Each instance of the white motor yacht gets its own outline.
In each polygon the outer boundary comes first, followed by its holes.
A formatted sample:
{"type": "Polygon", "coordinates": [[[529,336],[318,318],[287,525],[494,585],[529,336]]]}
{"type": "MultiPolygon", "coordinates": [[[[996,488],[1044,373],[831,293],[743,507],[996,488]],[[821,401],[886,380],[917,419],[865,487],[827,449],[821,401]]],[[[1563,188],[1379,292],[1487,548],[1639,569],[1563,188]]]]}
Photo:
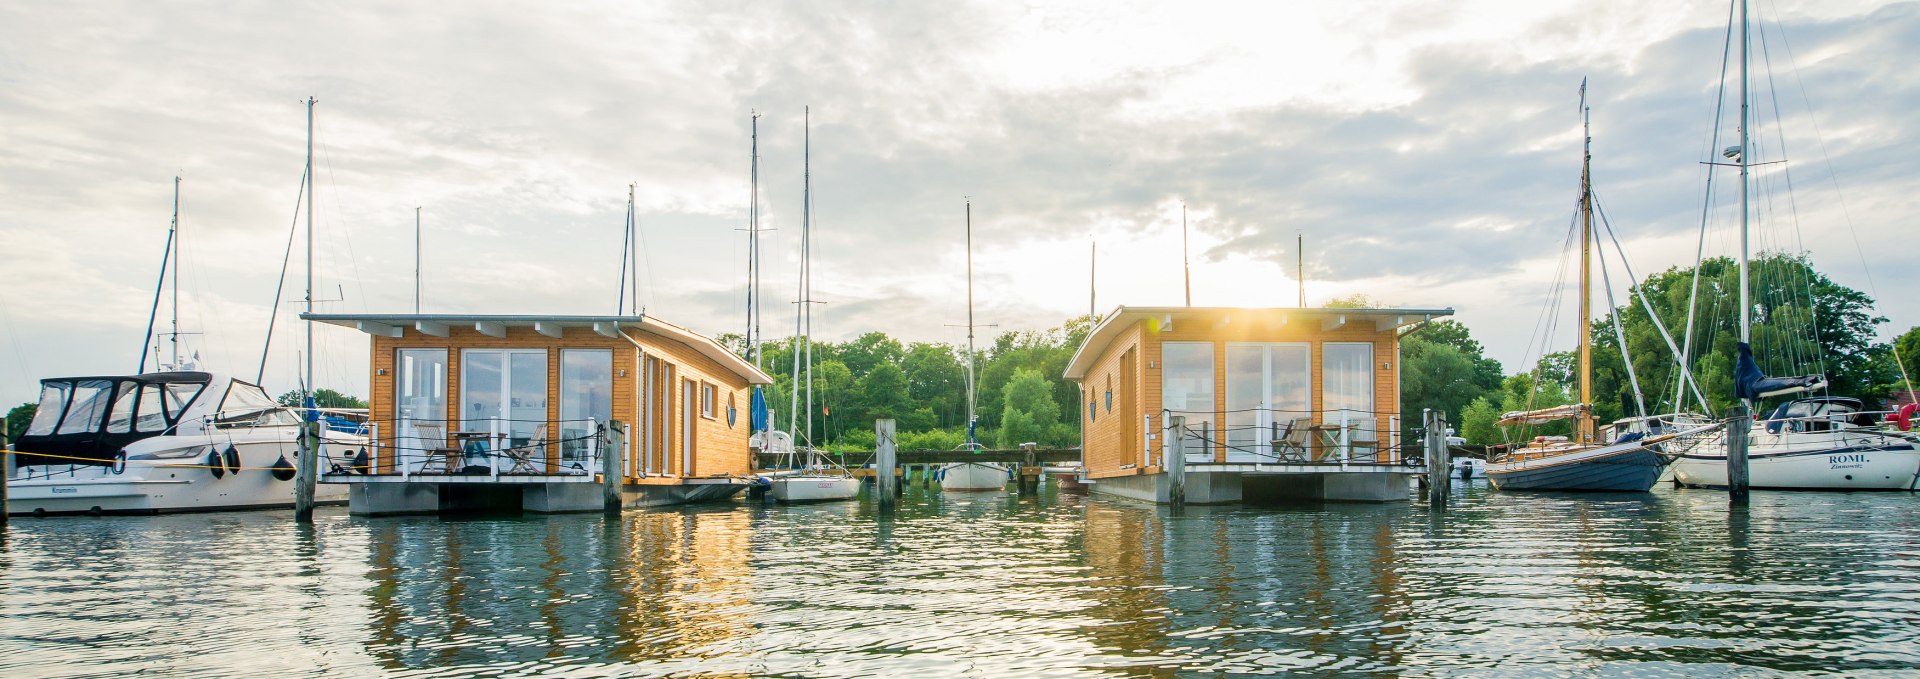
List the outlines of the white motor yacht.
{"type": "MultiPolygon", "coordinates": [[[[187,512],[291,507],[294,501],[294,460],[298,460],[299,411],[276,404],[258,385],[188,368],[126,376],[53,378],[42,380],[41,400],[31,424],[15,443],[16,467],[7,480],[11,515],[27,515],[187,512]]],[[[323,428],[322,467],[366,467],[367,437],[323,428]]],[[[346,486],[322,483],[316,487],[316,502],[339,504],[347,500],[346,486]]]]}

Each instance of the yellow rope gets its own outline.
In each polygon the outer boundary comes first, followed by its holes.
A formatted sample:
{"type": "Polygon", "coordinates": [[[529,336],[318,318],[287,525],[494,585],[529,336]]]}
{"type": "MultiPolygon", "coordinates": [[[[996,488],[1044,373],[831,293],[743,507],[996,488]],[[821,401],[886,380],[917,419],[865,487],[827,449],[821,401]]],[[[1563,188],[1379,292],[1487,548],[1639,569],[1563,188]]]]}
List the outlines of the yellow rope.
{"type": "MultiPolygon", "coordinates": [[[[244,470],[271,471],[276,467],[232,467],[209,465],[185,464],[147,460],[125,460],[129,464],[142,464],[160,467],[191,469],[195,468],[204,469],[222,469],[235,472],[244,470]]],[[[25,454],[48,458],[84,461],[99,466],[109,466],[118,461],[108,460],[106,465],[96,458],[88,458],[41,453],[22,452],[11,449],[4,449],[3,453],[8,455],[25,454]]]]}

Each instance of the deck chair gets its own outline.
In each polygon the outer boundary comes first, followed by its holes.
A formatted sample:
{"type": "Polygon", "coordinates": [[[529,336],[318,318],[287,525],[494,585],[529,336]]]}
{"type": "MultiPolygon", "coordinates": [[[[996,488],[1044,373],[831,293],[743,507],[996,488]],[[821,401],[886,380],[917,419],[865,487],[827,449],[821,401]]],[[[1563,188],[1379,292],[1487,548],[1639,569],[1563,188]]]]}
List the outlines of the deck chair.
{"type": "Polygon", "coordinates": [[[1304,462],[1310,460],[1310,418],[1302,417],[1292,419],[1284,425],[1279,438],[1273,442],[1274,452],[1282,461],[1295,462],[1304,462]]]}
{"type": "Polygon", "coordinates": [[[547,436],[547,425],[541,423],[534,431],[526,444],[509,448],[503,451],[511,464],[503,473],[511,474],[542,474],[544,470],[536,466],[533,457],[536,451],[540,453],[540,461],[544,462],[546,458],[547,436]]]}
{"type": "Polygon", "coordinates": [[[436,473],[455,474],[459,472],[464,464],[464,455],[459,449],[448,446],[444,426],[439,424],[415,424],[414,429],[421,448],[427,454],[419,473],[436,473]]]}

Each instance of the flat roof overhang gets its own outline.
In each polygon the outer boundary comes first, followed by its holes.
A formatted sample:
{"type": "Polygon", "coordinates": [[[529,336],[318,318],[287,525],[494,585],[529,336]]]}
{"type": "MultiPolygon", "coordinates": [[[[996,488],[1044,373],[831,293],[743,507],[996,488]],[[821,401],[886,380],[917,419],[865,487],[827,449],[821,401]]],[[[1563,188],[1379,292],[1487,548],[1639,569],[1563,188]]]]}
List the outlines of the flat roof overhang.
{"type": "Polygon", "coordinates": [[[1242,312],[1278,317],[1289,323],[1297,322],[1314,325],[1325,331],[1331,331],[1350,325],[1370,325],[1380,333],[1454,314],[1451,308],[1293,308],[1211,307],[1137,307],[1119,306],[1104,318],[1078,349],[1064,372],[1063,378],[1077,382],[1083,379],[1095,358],[1127,328],[1137,322],[1155,318],[1172,321],[1177,326],[1180,319],[1242,312]]]}
{"type": "Polygon", "coordinates": [[[374,336],[401,338],[409,331],[428,336],[446,337],[452,327],[470,327],[481,334],[493,337],[505,337],[507,328],[531,328],[539,334],[558,339],[571,330],[590,332],[609,338],[624,337],[623,329],[640,329],[681,343],[746,379],[751,384],[772,384],[771,377],[712,339],[681,327],[645,315],[621,316],[480,315],[470,314],[349,314],[301,313],[301,319],[352,329],[374,336]]]}

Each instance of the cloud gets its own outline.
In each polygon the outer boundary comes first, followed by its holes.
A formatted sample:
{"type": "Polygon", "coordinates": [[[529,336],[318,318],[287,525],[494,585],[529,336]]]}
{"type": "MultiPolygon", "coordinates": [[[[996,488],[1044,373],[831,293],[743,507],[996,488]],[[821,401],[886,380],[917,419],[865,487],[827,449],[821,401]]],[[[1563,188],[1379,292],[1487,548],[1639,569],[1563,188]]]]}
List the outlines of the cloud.
{"type": "MultiPolygon", "coordinates": [[[[1437,2],[1248,8],[1244,3],[844,4],[738,2],[454,7],[82,4],[0,8],[0,240],[32,261],[14,270],[0,306],[14,333],[0,335],[0,397],[27,400],[39,376],[123,370],[133,361],[171,208],[171,176],[180,175],[194,338],[244,373],[255,365],[305,155],[305,96],[317,95],[316,295],[328,311],[412,309],[415,206],[423,206],[423,306],[428,312],[603,313],[614,305],[628,185],[633,185],[645,237],[641,295],[651,313],[707,333],[737,332],[743,321],[749,112],[758,111],[765,256],[766,330],[788,331],[801,213],[803,107],[811,107],[811,180],[817,335],[840,340],[877,328],[910,340],[963,341],[966,197],[972,198],[976,316],[1002,330],[1051,326],[1088,308],[1088,240],[1100,242],[1099,306],[1181,302],[1179,204],[1188,205],[1196,304],[1292,304],[1296,235],[1306,240],[1308,293],[1313,302],[1356,292],[1403,305],[1454,305],[1500,359],[1518,363],[1575,203],[1580,162],[1574,89],[1590,77],[1596,185],[1641,274],[1691,261],[1709,139],[1724,10],[1639,2],[1595,6],[1437,2]]],[[[1800,239],[1841,282],[1867,288],[1863,259],[1895,325],[1912,325],[1920,305],[1890,293],[1916,282],[1895,248],[1850,246],[1903,239],[1913,180],[1904,158],[1920,77],[1904,69],[1920,40],[1916,7],[1811,3],[1782,9],[1798,78],[1776,78],[1788,130],[1819,127],[1820,141],[1789,137],[1800,239]],[[1846,196],[1843,207],[1825,176],[1829,161],[1846,196]]],[[[364,337],[322,332],[332,383],[364,392],[364,337]]],[[[276,392],[290,386],[293,327],[283,316],[267,381],[276,392]]],[[[288,289],[299,298],[305,268],[298,238],[288,289]]],[[[1768,33],[1768,56],[1783,73],[1789,44],[1768,33]]]]}

